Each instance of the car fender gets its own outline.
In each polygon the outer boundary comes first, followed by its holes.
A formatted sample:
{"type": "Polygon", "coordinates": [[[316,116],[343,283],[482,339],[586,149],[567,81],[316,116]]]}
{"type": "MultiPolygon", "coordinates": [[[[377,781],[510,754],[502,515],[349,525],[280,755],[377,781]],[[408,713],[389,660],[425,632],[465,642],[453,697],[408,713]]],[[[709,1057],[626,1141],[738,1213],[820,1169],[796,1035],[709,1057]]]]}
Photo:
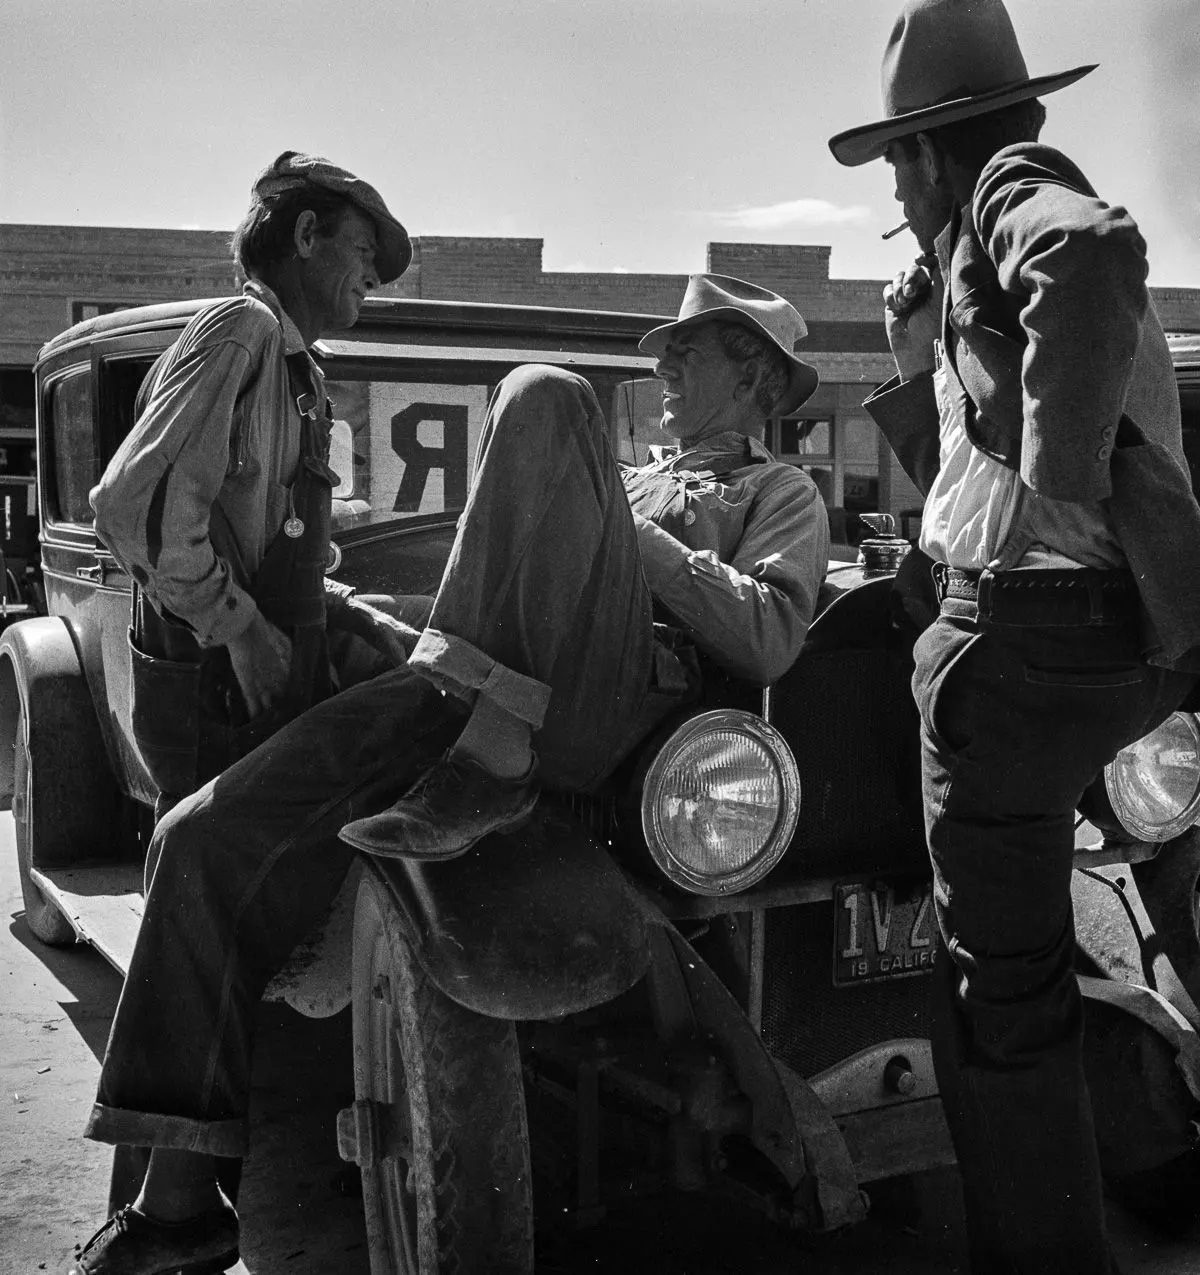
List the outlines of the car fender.
{"type": "Polygon", "coordinates": [[[1161,847],[1155,857],[1147,862],[1097,869],[1079,868],[1071,876],[1077,946],[1097,974],[1117,982],[1142,985],[1164,997],[1195,1028],[1200,1030],[1200,947],[1195,922],[1196,891],[1200,876],[1200,831],[1193,829],[1161,847]]]}
{"type": "Polygon", "coordinates": [[[750,1100],[751,1116],[747,1133],[755,1147],[773,1163],[793,1191],[792,1209],[796,1223],[815,1230],[834,1230],[861,1220],[867,1213],[867,1201],[859,1186],[849,1149],[830,1112],[805,1078],[773,1057],[736,998],[691,945],[673,926],[665,925],[653,932],[652,998],[660,1004],[659,1015],[675,1029],[667,1029],[667,1048],[695,1036],[721,1056],[740,1092],[750,1100]]]}
{"type": "Polygon", "coordinates": [[[1200,1012],[1193,994],[1196,983],[1195,885],[1200,871],[1200,835],[1191,832],[1160,848],[1154,861],[1075,871],[1072,881],[1081,972],[1077,976],[1086,1007],[1083,1059],[1092,1101],[1101,1163],[1106,1174],[1121,1176],[1169,1163],[1192,1148],[1200,1105],[1200,1012]]]}
{"type": "Polygon", "coordinates": [[[426,975],[447,996],[470,1010],[491,1017],[518,1020],[548,1019],[587,1009],[617,997],[641,978],[650,962],[649,931],[655,920],[648,906],[639,899],[603,847],[563,808],[543,799],[529,822],[513,834],[490,836],[459,858],[437,864],[367,857],[365,866],[386,884],[396,905],[397,918],[426,975]]]}
{"type": "Polygon", "coordinates": [[[31,756],[53,762],[33,766],[30,822],[37,869],[51,869],[110,853],[117,793],[77,648],[67,625],[57,617],[40,617],[13,624],[0,635],[0,809],[11,809],[14,785],[13,750],[5,744],[14,739],[20,709],[25,709],[26,742],[31,756]]]}
{"type": "Polygon", "coordinates": [[[1200,1105],[1200,1038],[1190,1023],[1166,998],[1148,988],[1080,974],[1077,978],[1084,999],[1106,1003],[1143,1022],[1174,1049],[1176,1066],[1192,1098],[1200,1105]]]}

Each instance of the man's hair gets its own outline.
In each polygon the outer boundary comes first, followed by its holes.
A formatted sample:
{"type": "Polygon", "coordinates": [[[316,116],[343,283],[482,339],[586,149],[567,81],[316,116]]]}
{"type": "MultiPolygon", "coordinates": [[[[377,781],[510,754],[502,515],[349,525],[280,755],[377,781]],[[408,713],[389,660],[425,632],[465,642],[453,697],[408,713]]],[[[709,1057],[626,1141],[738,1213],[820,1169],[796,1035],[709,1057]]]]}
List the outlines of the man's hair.
{"type": "MultiPolygon", "coordinates": [[[[946,157],[968,172],[979,173],[997,152],[1009,145],[1037,140],[1046,118],[1046,109],[1039,99],[1032,98],[989,112],[929,129],[924,130],[946,157]]],[[[909,135],[895,140],[907,159],[914,159],[918,150],[915,135],[909,135]]]]}
{"type": "Polygon", "coordinates": [[[758,361],[760,371],[755,390],[755,403],[765,417],[769,416],[786,391],[789,379],[789,365],[785,355],[772,341],[739,323],[718,321],[715,325],[718,337],[725,354],[731,361],[740,363],[752,360],[758,361]]]}
{"type": "Polygon", "coordinates": [[[290,259],[295,250],[293,235],[297,219],[305,211],[313,211],[317,217],[316,231],[327,238],[336,232],[345,213],[355,205],[342,196],[307,182],[301,187],[286,190],[260,201],[256,199],[231,238],[231,248],[234,259],[245,275],[254,276],[273,264],[290,259]]]}

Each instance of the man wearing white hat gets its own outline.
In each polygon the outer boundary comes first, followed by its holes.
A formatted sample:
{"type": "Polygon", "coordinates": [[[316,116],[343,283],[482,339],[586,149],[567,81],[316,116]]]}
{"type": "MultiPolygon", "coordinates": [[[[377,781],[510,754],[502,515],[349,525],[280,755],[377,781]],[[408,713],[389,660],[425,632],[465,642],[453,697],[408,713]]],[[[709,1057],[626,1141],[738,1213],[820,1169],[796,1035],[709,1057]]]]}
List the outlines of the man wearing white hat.
{"type": "Polygon", "coordinates": [[[1046,113],[1037,97],[1064,88],[1096,68],[1091,66],[1031,78],[1001,0],[907,0],[882,59],[884,119],[834,136],[831,151],[845,165],[883,158],[894,168],[896,195],[923,254],[885,289],[886,326],[899,373],[866,403],[926,498],[920,546],[933,561],[941,614],[917,642],[914,690],[921,711],[923,787],[942,948],[935,974],[934,1061],[963,1181],[972,1269],[976,1275],[1112,1271],[1104,1224],[1098,1156],[1081,1060],[1082,1003],[1074,975],[1070,883],[1075,808],[1084,790],[1121,747],[1145,734],[1178,704],[1191,685],[1200,633],[1200,520],[1182,453],[1179,407],[1167,345],[1147,293],[1145,245],[1127,211],[1101,201],[1072,160],[1037,140],[1046,113]]]}
{"type": "Polygon", "coordinates": [[[218,1188],[215,1158],[245,1155],[255,1004],[273,975],[328,908],[355,856],[349,845],[379,854],[448,859],[531,810],[537,785],[582,792],[604,778],[660,720],[698,692],[699,668],[692,646],[741,677],[767,684],[788,669],[804,638],[828,560],[829,532],[822,499],[806,473],[772,459],[761,442],[768,416],[796,410],[817,386],[817,373],[794,353],[805,323],[785,299],[739,280],[704,274],[691,279],[678,321],[653,330],[643,341],[664,381],[664,430],[679,440],[678,453],[653,465],[619,472],[595,394],[582,376],[547,366],[522,367],[504,379],[492,400],[472,488],[429,622],[407,664],[324,700],[162,817],[149,852],[158,865],[106,1054],[87,1135],[95,1140],[152,1147],[145,1186],[135,1205],[113,1216],[77,1255],[71,1275],[128,1275],[225,1268],[237,1254],[239,1219],[218,1188]]]}
{"type": "Polygon", "coordinates": [[[807,328],[788,301],[752,284],[719,275],[692,276],[676,321],[653,330],[642,341],[664,383],[662,429],[681,445],[662,462],[619,473],[603,438],[603,417],[583,379],[547,368],[522,369],[501,386],[492,404],[472,490],[428,626],[408,665],[471,707],[470,719],[452,751],[389,810],[351,823],[341,833],[346,842],[368,852],[434,860],[459,855],[483,835],[527,816],[541,784],[580,789],[598,782],[697,683],[686,655],[671,648],[681,637],[730,671],[762,685],[779,677],[793,661],[807,628],[828,559],[828,517],[815,486],[803,471],[773,460],[762,444],[768,416],[791,414],[812,394],[819,378],[794,350],[807,328]],[[655,634],[655,619],[667,620],[670,639],[655,634]]]}

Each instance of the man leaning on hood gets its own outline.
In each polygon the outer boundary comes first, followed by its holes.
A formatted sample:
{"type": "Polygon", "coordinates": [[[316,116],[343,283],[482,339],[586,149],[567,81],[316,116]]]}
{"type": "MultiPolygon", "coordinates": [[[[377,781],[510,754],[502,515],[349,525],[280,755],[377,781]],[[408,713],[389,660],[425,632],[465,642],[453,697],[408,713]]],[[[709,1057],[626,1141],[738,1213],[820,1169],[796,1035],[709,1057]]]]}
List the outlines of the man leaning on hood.
{"type": "Polygon", "coordinates": [[[1162,722],[1190,689],[1200,635],[1200,518],[1183,459],[1179,405],[1168,347],[1146,290],[1146,247],[1129,212],[1103,202],[1068,156],[1037,141],[1046,112],[1037,97],[1064,88],[1095,67],[1031,78],[1001,0],[908,0],[895,24],[883,58],[884,120],[834,136],[832,152],[845,165],[885,158],[922,256],[885,290],[887,332],[899,373],[866,403],[926,499],[919,546],[933,561],[941,612],[917,642],[914,689],[921,715],[923,792],[942,950],[935,967],[934,1063],[962,1177],[972,1272],[976,1275],[1106,1275],[1114,1269],[1105,1232],[1098,1155],[1081,1059],[1082,1003],[1075,976],[1070,882],[1075,810],[1084,790],[1121,748],[1162,722]]]}
{"type": "Polygon", "coordinates": [[[404,625],[323,575],[329,553],[331,494],[338,479],[328,465],[331,412],[320,370],[306,351],[321,334],[353,326],[366,294],[403,273],[413,256],[408,236],[373,187],[322,158],[290,151],[279,156],[255,181],[248,212],[233,237],[234,257],[247,279],[241,296],[216,302],[195,315],[148,376],[137,421],[91,494],[97,533],[135,583],[131,646],[134,732],[143,758],[160,791],[159,814],[335,688],[331,644],[343,685],[404,659],[404,625]],[[377,649],[373,660],[351,634],[377,649]]]}

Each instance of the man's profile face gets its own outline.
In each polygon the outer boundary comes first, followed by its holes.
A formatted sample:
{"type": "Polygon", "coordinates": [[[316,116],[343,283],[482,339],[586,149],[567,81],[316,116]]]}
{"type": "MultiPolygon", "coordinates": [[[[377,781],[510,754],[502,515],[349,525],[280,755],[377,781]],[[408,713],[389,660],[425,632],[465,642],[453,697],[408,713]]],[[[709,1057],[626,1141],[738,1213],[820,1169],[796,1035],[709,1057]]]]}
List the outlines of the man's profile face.
{"type": "Polygon", "coordinates": [[[319,319],[319,331],[330,331],[348,328],[356,321],[365,295],[380,284],[375,264],[376,232],[374,221],[356,208],[348,208],[335,230],[330,236],[315,234],[311,253],[305,263],[301,283],[312,313],[319,319]]]}
{"type": "Polygon", "coordinates": [[[914,146],[910,149],[896,140],[888,144],[884,157],[893,170],[895,181],[895,198],[902,206],[906,217],[923,253],[933,253],[935,238],[949,222],[952,210],[952,202],[945,189],[931,180],[921,151],[914,146]]]}
{"type": "Polygon", "coordinates": [[[740,397],[735,397],[735,390],[742,377],[742,367],[727,356],[721,343],[716,324],[708,321],[676,330],[656,365],[654,374],[663,381],[663,415],[659,428],[682,441],[693,442],[716,433],[739,428],[743,413],[740,397]]]}

